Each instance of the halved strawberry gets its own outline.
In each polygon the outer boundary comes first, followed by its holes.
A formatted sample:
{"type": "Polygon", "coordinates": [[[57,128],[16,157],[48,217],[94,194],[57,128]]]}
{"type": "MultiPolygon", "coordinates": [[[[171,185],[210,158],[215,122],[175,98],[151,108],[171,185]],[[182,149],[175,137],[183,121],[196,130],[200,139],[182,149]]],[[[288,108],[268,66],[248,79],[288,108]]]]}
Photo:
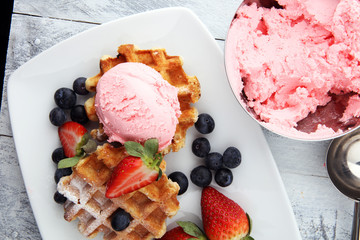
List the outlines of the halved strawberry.
{"type": "Polygon", "coordinates": [[[159,166],[162,160],[161,154],[157,154],[158,148],[158,143],[157,139],[150,139],[145,142],[144,147],[140,143],[128,141],[124,144],[127,151],[131,156],[124,158],[115,168],[109,181],[108,182],[105,196],[108,198],[114,198],[137,190],[148,185],[161,177],[162,172],[159,166]]]}
{"type": "Polygon", "coordinates": [[[59,127],[58,132],[59,137],[64,150],[65,156],[69,158],[73,157],[77,155],[81,154],[81,148],[89,139],[89,135],[85,133],[87,133],[87,129],[82,125],[76,122],[70,121],[63,124],[63,125],[59,127]]]}
{"type": "Polygon", "coordinates": [[[201,205],[202,217],[204,229],[207,236],[210,240],[249,240],[254,238],[249,236],[251,229],[251,222],[249,217],[239,205],[235,202],[213,188],[209,186],[202,189],[201,205]]]}

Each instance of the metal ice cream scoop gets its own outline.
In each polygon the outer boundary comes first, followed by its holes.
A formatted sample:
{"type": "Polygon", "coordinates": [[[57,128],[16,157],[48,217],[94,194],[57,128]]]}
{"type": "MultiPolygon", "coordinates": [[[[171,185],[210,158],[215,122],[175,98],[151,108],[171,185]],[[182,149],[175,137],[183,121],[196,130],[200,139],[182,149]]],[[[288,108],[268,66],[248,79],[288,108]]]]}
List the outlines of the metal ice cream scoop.
{"type": "Polygon", "coordinates": [[[338,190],[348,197],[355,200],[352,233],[351,240],[359,240],[360,212],[360,207],[359,203],[360,199],[360,128],[350,133],[332,141],[328,150],[326,162],[327,169],[330,179],[338,190]]]}

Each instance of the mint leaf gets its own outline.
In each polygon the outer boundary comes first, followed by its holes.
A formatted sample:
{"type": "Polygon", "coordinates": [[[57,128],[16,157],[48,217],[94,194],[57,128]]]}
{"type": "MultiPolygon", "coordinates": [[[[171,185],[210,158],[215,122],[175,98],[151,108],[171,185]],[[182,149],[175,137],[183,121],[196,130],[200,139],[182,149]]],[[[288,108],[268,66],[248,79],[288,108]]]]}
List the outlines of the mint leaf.
{"type": "Polygon", "coordinates": [[[204,239],[206,239],[206,237],[204,238],[204,234],[197,225],[191,222],[187,221],[177,221],[176,223],[180,226],[181,226],[185,233],[186,233],[192,236],[197,238],[204,239]]]}
{"type": "Polygon", "coordinates": [[[129,155],[137,157],[141,157],[145,155],[145,151],[143,146],[139,143],[132,141],[128,141],[124,143],[125,148],[129,155]]]}
{"type": "Polygon", "coordinates": [[[75,156],[71,158],[67,158],[63,159],[60,161],[59,161],[58,165],[58,169],[71,167],[75,166],[84,155],[80,155],[82,156],[75,156]]]}
{"type": "Polygon", "coordinates": [[[158,145],[158,140],[153,138],[154,139],[149,139],[144,143],[145,151],[145,152],[148,156],[153,158],[154,156],[158,151],[159,143],[158,145]]]}

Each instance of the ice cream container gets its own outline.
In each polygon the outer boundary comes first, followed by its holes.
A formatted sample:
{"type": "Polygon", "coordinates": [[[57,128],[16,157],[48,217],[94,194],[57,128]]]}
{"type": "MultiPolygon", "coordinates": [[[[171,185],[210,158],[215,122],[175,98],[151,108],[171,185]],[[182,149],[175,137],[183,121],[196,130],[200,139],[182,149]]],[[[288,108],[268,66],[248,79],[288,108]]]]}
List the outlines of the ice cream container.
{"type": "Polygon", "coordinates": [[[320,1],[300,0],[256,0],[254,1],[244,1],[238,8],[230,25],[225,44],[225,66],[228,79],[234,94],[243,109],[255,120],[265,128],[280,135],[294,139],[303,140],[325,140],[341,136],[356,129],[360,124],[360,2],[356,0],[324,0],[320,1]]]}

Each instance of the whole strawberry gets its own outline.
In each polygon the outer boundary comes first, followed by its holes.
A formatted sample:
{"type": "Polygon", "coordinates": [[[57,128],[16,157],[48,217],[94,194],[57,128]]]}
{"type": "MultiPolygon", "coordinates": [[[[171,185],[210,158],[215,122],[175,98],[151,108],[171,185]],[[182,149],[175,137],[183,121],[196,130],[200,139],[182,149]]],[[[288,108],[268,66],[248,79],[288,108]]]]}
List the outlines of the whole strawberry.
{"type": "Polygon", "coordinates": [[[202,218],[204,229],[207,236],[210,240],[249,240],[254,238],[249,236],[251,228],[250,223],[250,218],[238,204],[213,188],[209,186],[203,189],[202,192],[201,202],[202,218]]]}
{"type": "Polygon", "coordinates": [[[179,226],[174,228],[167,232],[166,233],[160,240],[194,240],[196,239],[201,240],[205,240],[207,239],[203,232],[193,223],[191,222],[181,221],[176,222],[179,226]]]}

